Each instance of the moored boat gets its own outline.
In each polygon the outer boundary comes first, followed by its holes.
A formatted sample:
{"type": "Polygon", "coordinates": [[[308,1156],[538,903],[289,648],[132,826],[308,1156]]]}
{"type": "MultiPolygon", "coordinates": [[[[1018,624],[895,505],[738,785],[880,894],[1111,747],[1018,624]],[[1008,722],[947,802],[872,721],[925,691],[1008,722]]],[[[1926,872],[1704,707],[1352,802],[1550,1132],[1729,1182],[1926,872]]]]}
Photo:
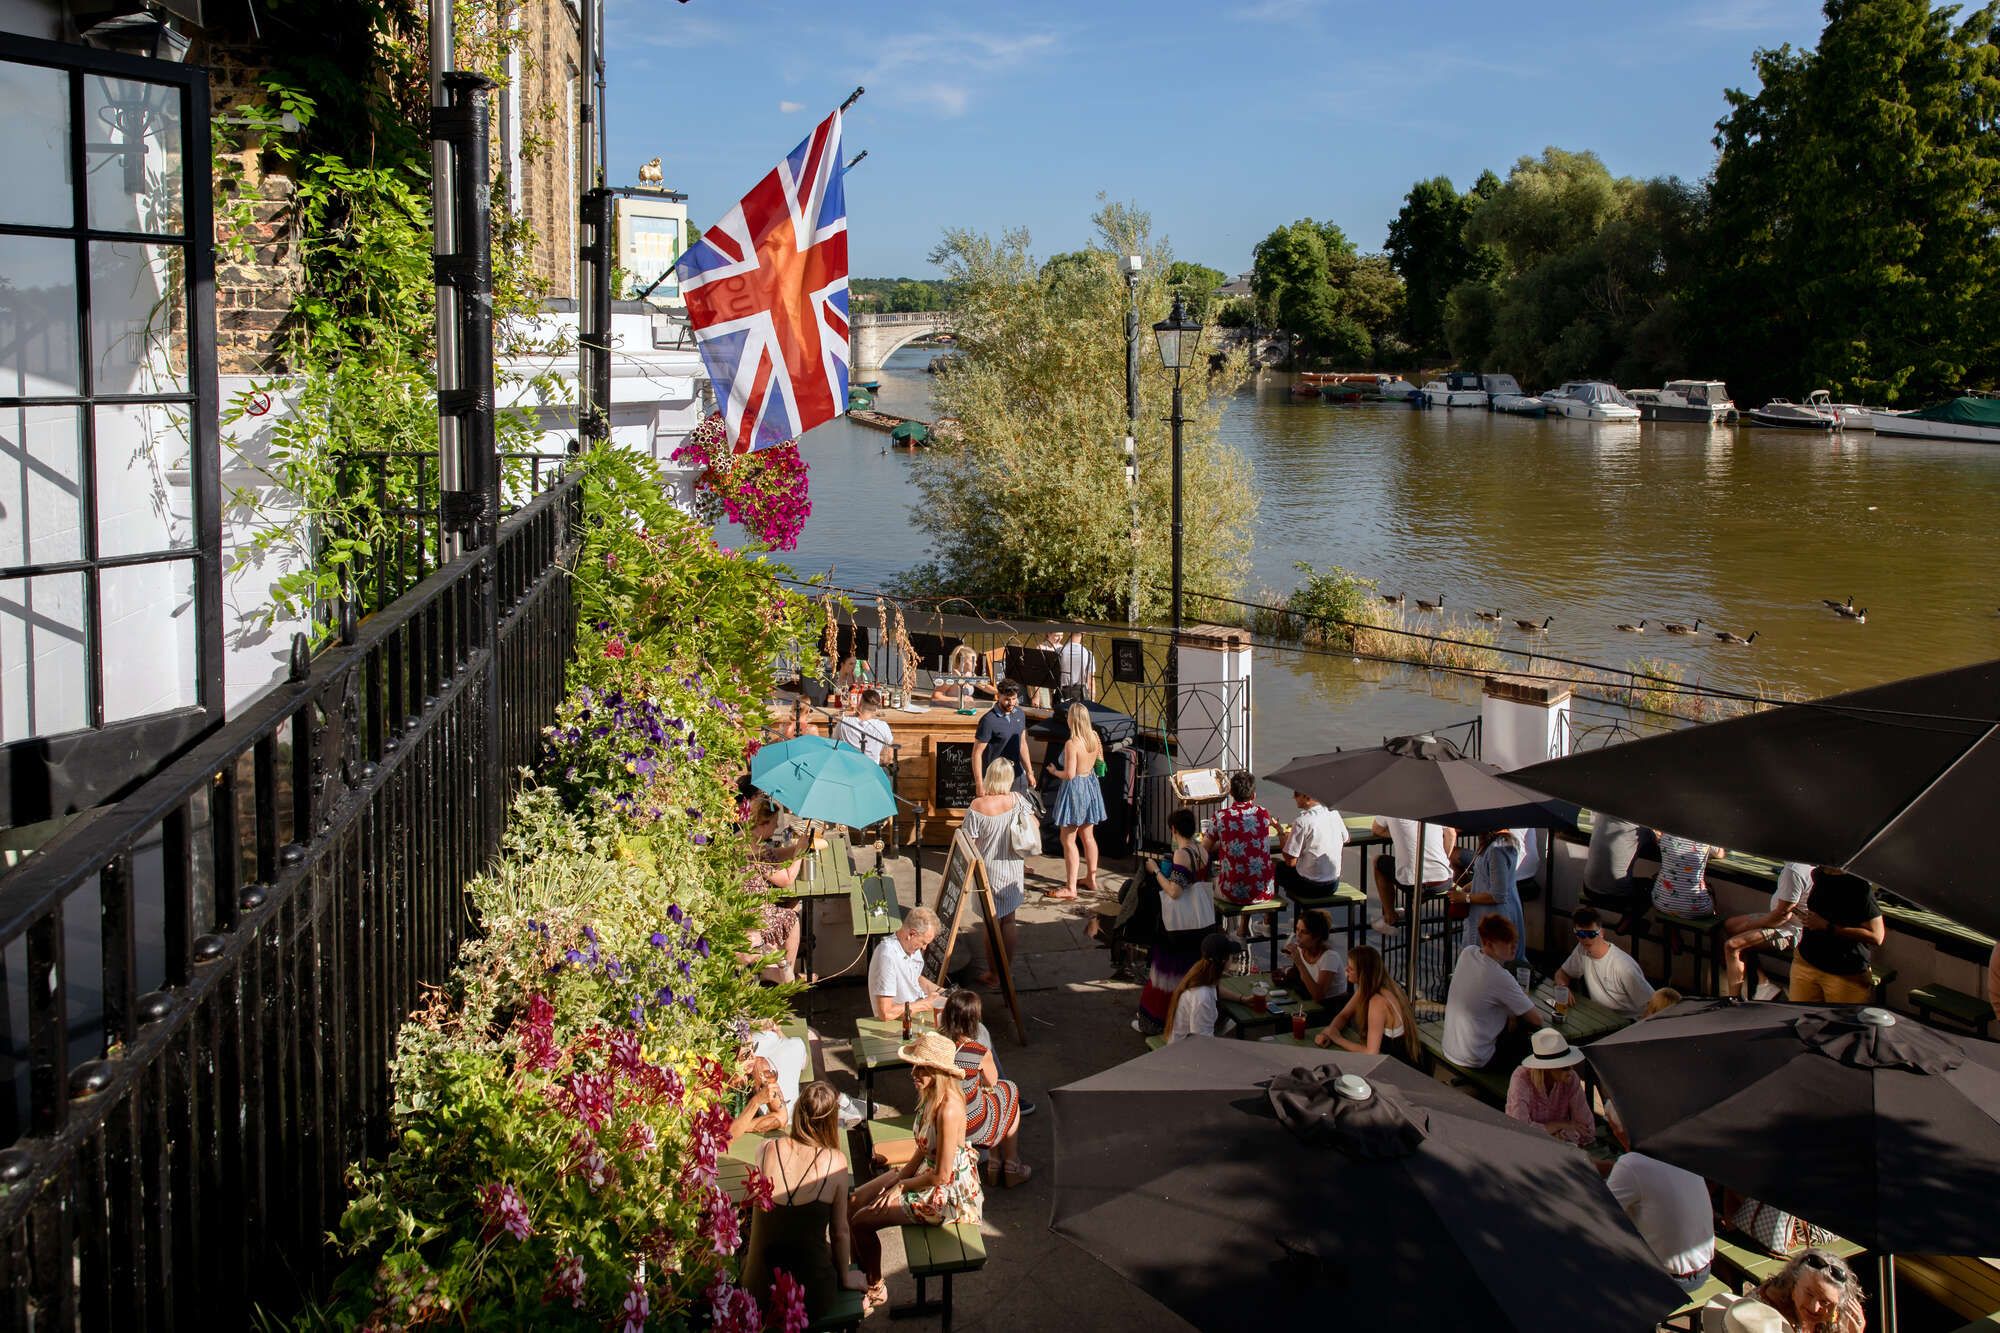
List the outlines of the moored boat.
{"type": "Polygon", "coordinates": [[[1494,412],[1531,417],[1541,417],[1546,415],[1548,408],[1539,396],[1527,395],[1513,376],[1504,374],[1486,374],[1481,376],[1482,387],[1488,390],[1490,406],[1494,412]]]}
{"type": "Polygon", "coordinates": [[[1729,396],[1726,384],[1720,381],[1672,380],[1659,390],[1634,391],[1631,395],[1639,409],[1642,420],[1713,425],[1734,420],[1738,410],[1729,396]]]}
{"type": "Polygon", "coordinates": [[[1361,385],[1347,382],[1341,383],[1324,383],[1319,386],[1319,392],[1322,398],[1329,402],[1348,404],[1360,402],[1364,392],[1361,385]]]}
{"type": "Polygon", "coordinates": [[[1377,391],[1383,399],[1408,402],[1413,399],[1422,392],[1418,386],[1403,378],[1383,376],[1378,380],[1377,391]]]}
{"type": "Polygon", "coordinates": [[[1878,435],[1939,440],[1953,440],[2000,444],[2000,397],[1964,395],[1912,412],[1877,411],[1873,415],[1873,428],[1878,435]]]}
{"type": "Polygon", "coordinates": [[[1422,390],[1429,405],[1435,407],[1458,408],[1488,408],[1491,394],[1481,384],[1482,377],[1474,372],[1451,372],[1440,379],[1427,382],[1422,390]]]}
{"type": "Polygon", "coordinates": [[[1641,413],[1633,401],[1615,386],[1603,381],[1571,381],[1540,395],[1551,415],[1561,415],[1569,418],[1605,422],[1637,422],[1641,413]]]}
{"type": "Polygon", "coordinates": [[[1773,399],[1760,408],[1753,409],[1746,414],[1751,424],[1771,428],[1831,431],[1840,428],[1841,420],[1838,415],[1815,404],[1810,400],[1826,401],[1826,390],[1816,390],[1805,405],[1782,398],[1773,399]]]}

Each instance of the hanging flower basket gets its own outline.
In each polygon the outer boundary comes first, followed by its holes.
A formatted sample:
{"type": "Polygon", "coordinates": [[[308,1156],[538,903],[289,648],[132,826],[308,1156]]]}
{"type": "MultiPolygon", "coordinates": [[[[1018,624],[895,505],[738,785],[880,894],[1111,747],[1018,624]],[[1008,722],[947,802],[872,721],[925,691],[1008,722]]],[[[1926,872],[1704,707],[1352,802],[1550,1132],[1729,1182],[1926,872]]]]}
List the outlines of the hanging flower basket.
{"type": "Polygon", "coordinates": [[[794,549],[810,511],[808,469],[794,441],[764,450],[739,455],[731,450],[721,414],[715,414],[703,421],[671,455],[672,459],[701,469],[695,483],[698,517],[713,523],[719,515],[740,525],[765,547],[782,552],[794,549]]]}

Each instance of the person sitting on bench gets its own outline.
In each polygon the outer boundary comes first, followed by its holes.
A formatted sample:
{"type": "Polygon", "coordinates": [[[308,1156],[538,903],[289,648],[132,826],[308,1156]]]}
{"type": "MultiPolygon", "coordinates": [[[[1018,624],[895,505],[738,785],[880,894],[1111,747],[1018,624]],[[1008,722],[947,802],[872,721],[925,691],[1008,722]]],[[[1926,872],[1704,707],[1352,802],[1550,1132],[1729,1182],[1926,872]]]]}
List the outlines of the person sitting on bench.
{"type": "Polygon", "coordinates": [[[1724,945],[1725,996],[1757,999],[1746,987],[1745,954],[1757,950],[1783,952],[1795,947],[1804,930],[1794,914],[1810,889],[1812,866],[1798,862],[1787,862],[1780,870],[1767,912],[1731,916],[1725,923],[1726,939],[1724,945]]]}
{"type": "Polygon", "coordinates": [[[1515,929],[1505,916],[1494,915],[1482,921],[1477,931],[1477,944],[1465,947],[1453,971],[1447,996],[1441,1048],[1444,1060],[1462,1069],[1511,1069],[1526,1052],[1528,1037],[1514,1020],[1533,1028],[1544,1023],[1532,997],[1502,962],[1514,958],[1517,942],[1515,929]]]}
{"type": "Polygon", "coordinates": [[[1293,793],[1298,813],[1283,845],[1281,863],[1276,872],[1277,883],[1292,898],[1323,898],[1331,896],[1338,887],[1341,861],[1347,841],[1346,825],[1339,812],[1303,793],[1293,793]]]}
{"type": "Polygon", "coordinates": [[[882,1020],[900,1019],[907,1010],[912,1014],[941,1007],[946,991],[923,973],[925,951],[941,927],[935,911],[920,905],[908,910],[899,929],[878,944],[871,959],[868,972],[869,994],[873,1016],[882,1020]]]}
{"type": "Polygon", "coordinates": [[[831,1084],[816,1079],[802,1088],[786,1135],[763,1144],[757,1168],[774,1189],[770,1209],[752,1209],[741,1286],[766,1304],[770,1300],[776,1270],[782,1269],[803,1287],[807,1318],[820,1318],[832,1309],[840,1289],[863,1290],[866,1279],[850,1266],[849,1172],[839,1148],[841,1098],[831,1084]]]}

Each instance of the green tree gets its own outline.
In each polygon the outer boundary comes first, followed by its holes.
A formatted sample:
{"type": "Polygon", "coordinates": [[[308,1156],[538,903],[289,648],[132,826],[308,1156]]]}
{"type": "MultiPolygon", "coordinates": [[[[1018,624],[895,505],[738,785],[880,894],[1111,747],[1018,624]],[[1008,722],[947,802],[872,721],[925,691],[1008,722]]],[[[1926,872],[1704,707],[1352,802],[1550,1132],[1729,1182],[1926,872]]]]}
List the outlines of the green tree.
{"type": "Polygon", "coordinates": [[[1511,273],[1521,273],[1541,259],[1571,251],[1593,238],[1608,220],[1620,211],[1637,182],[1613,176],[1593,152],[1574,153],[1548,146],[1539,158],[1520,157],[1503,185],[1478,202],[1466,226],[1466,238],[1474,245],[1492,245],[1501,252],[1511,273]]]}
{"type": "Polygon", "coordinates": [[[1474,276],[1475,248],[1466,241],[1465,229],[1478,201],[1472,194],[1461,195],[1447,177],[1440,176],[1413,184],[1388,232],[1386,251],[1406,286],[1408,337],[1421,349],[1441,348],[1444,344],[1445,303],[1452,289],[1474,276]]]}
{"type": "Polygon", "coordinates": [[[1992,386],[2000,376],[2000,121],[2000,7],[1989,3],[1960,20],[1955,7],[1932,8],[1926,0],[1828,0],[1818,49],[1761,51],[1757,55],[1758,92],[1730,91],[1731,112],[1718,126],[1707,274],[1701,290],[1706,349],[1758,392],[1796,393],[1826,384],[1844,395],[1887,402],[1923,401],[1963,385],[1992,386]]]}
{"type": "Polygon", "coordinates": [[[1187,308],[1197,318],[1206,322],[1215,306],[1215,292],[1226,280],[1226,275],[1219,270],[1189,261],[1175,261],[1168,270],[1167,283],[1169,292],[1182,298],[1187,308]]]}
{"type": "MultiPolygon", "coordinates": [[[[1123,455],[1126,290],[1117,261],[1135,252],[1145,258],[1139,290],[1142,323],[1163,319],[1170,303],[1171,254],[1150,238],[1148,216],[1125,205],[1106,202],[1095,216],[1098,238],[1090,249],[1036,261],[1024,230],[993,237],[966,230],[948,230],[933,256],[959,292],[955,321],[962,357],[934,389],[937,411],[957,419],[960,429],[917,456],[914,478],[922,498],[914,519],[931,537],[933,557],[904,581],[913,592],[960,594],[980,601],[1077,616],[1123,616],[1135,556],[1123,455]]],[[[1190,590],[1236,590],[1247,572],[1252,502],[1243,458],[1217,439],[1221,394],[1241,379],[1240,352],[1184,373],[1185,580],[1190,590]]],[[[1161,615],[1169,573],[1171,473],[1165,411],[1173,379],[1148,348],[1141,361],[1142,397],[1138,439],[1140,615],[1161,615]]]]}

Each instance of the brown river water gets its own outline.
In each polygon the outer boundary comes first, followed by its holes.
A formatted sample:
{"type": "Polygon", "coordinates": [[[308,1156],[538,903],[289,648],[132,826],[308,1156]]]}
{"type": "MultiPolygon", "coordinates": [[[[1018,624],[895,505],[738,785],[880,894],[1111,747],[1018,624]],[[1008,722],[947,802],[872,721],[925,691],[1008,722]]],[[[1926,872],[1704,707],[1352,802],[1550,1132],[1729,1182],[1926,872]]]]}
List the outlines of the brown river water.
{"type": "MultiPolygon", "coordinates": [[[[1815,696],[2000,655],[2000,447],[1694,426],[1525,419],[1472,411],[1298,401],[1270,386],[1235,394],[1223,415],[1222,435],[1246,457],[1258,498],[1251,589],[1290,590],[1295,559],[1343,567],[1409,599],[1412,625],[1452,634],[1483,627],[1474,609],[1505,612],[1501,644],[1620,668],[1642,657],[1675,663],[1689,682],[1815,696]],[[1865,625],[1837,618],[1820,601],[1851,596],[1869,612],[1865,625]],[[1545,639],[1531,639],[1512,630],[1512,618],[1555,618],[1545,639]],[[1657,624],[1702,620],[1699,638],[1668,636],[1657,624]],[[1748,649],[1716,642],[1710,628],[1759,637],[1748,649]],[[1414,602],[1445,595],[1443,616],[1416,616],[1414,602]],[[1647,619],[1644,636],[1617,631],[1615,625],[1647,619]]],[[[1421,670],[1265,649],[1254,677],[1258,767],[1310,752],[1463,721],[1477,714],[1476,685],[1421,670]]],[[[925,537],[910,524],[909,461],[878,432],[837,420],[805,438],[814,512],[789,563],[801,573],[835,568],[838,584],[869,589],[925,557],[925,537]]],[[[888,413],[929,417],[928,351],[908,348],[892,357],[877,402],[888,413]]],[[[1614,711],[1579,700],[1579,714],[1614,711]]]]}

